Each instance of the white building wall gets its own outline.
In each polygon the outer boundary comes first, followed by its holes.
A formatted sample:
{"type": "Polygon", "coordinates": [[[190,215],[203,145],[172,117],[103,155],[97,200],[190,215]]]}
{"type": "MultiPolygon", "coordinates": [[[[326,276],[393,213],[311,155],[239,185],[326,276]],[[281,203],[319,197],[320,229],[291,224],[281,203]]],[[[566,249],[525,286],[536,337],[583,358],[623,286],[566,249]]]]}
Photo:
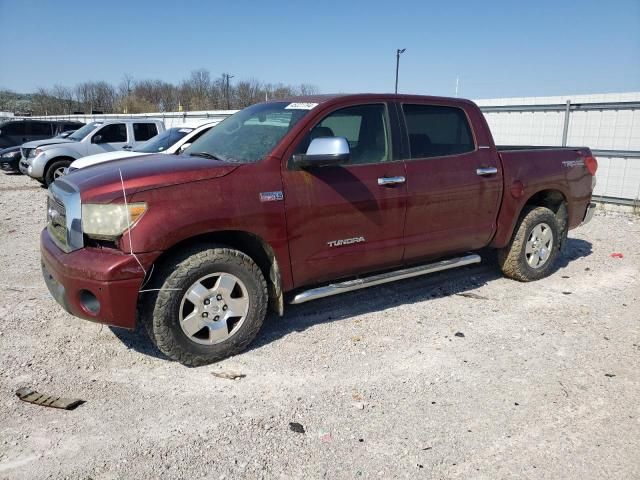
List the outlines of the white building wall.
{"type": "MultiPolygon", "coordinates": [[[[585,146],[595,150],[607,150],[640,151],[640,110],[578,110],[570,112],[567,140],[567,146],[585,146]]],[[[528,112],[484,112],[496,143],[500,145],[541,145],[558,146],[562,145],[565,111],[542,111],[528,112]]],[[[599,196],[640,201],[640,158],[625,158],[617,156],[606,156],[598,154],[597,186],[594,193],[599,196]]],[[[566,104],[567,100],[574,104],[640,101],[640,92],[606,94],[542,97],[499,98],[474,100],[480,107],[526,105],[551,105],[566,104]]]]}

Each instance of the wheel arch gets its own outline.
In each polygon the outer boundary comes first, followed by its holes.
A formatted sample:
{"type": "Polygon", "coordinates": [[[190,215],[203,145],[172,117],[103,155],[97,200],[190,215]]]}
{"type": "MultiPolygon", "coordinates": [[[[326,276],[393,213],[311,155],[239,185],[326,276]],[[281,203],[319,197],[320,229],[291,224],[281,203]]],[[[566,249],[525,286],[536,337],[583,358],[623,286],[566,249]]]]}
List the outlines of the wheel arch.
{"type": "Polygon", "coordinates": [[[250,257],[258,266],[267,282],[268,287],[269,307],[282,317],[284,308],[282,282],[279,264],[274,251],[270,244],[257,235],[249,232],[236,230],[227,230],[206,233],[183,239],[166,250],[155,260],[154,265],[162,264],[182,249],[199,245],[205,246],[210,245],[221,245],[241,251],[250,257]]]}
{"type": "Polygon", "coordinates": [[[506,208],[502,213],[498,221],[498,230],[491,244],[492,247],[501,248],[507,245],[513,236],[516,228],[520,221],[524,212],[527,207],[538,206],[549,208],[556,216],[562,231],[561,238],[561,246],[563,246],[565,241],[568,230],[568,223],[570,206],[565,192],[558,188],[544,188],[531,193],[526,199],[516,205],[512,203],[510,208],[506,208]]]}

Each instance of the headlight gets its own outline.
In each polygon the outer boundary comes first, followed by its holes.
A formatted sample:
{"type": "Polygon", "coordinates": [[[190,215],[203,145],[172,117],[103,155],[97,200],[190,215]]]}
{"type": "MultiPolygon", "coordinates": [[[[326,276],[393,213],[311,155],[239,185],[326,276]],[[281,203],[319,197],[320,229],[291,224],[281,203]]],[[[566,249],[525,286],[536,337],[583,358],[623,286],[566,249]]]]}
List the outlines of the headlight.
{"type": "Polygon", "coordinates": [[[31,151],[31,155],[29,156],[36,157],[42,153],[43,153],[43,150],[39,148],[35,148],[37,149],[31,151]]]}
{"type": "Polygon", "coordinates": [[[82,205],[82,228],[84,233],[90,237],[98,239],[114,240],[118,238],[140,218],[146,210],[147,206],[143,201],[139,203],[123,204],[86,204],[82,205]]]}

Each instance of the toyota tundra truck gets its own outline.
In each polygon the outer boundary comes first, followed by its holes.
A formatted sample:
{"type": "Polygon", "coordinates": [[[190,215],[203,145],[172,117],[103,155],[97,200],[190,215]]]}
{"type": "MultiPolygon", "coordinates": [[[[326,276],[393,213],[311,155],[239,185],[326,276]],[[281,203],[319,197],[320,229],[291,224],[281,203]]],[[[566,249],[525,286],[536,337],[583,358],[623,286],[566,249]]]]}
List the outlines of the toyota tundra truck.
{"type": "Polygon", "coordinates": [[[191,366],[214,362],[242,351],[256,336],[269,308],[282,315],[286,303],[298,304],[344,292],[480,262],[479,249],[494,248],[503,274],[521,282],[533,281],[551,274],[568,232],[591,219],[595,206],[591,201],[597,163],[588,148],[497,147],[481,111],[472,101],[426,96],[359,94],[299,97],[256,104],[229,117],[178,155],[156,155],[120,160],[82,169],[57,179],[48,189],[48,223],[41,235],[42,272],[52,296],[73,316],[131,330],[141,323],[158,349],[170,358],[191,366]]]}

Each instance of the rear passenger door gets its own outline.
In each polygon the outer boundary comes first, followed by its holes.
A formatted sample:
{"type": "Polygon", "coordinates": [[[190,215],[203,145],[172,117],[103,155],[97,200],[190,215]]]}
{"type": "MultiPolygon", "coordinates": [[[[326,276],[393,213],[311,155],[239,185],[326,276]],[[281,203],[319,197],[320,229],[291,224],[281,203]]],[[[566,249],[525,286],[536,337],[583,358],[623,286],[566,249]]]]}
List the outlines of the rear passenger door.
{"type": "Polygon", "coordinates": [[[33,121],[35,122],[31,122],[31,131],[28,137],[32,140],[39,140],[48,139],[53,136],[52,125],[50,122],[33,121]]]}
{"type": "Polygon", "coordinates": [[[496,152],[481,132],[473,132],[469,115],[482,115],[473,109],[446,105],[405,103],[398,105],[398,114],[405,127],[405,138],[410,151],[405,153],[407,177],[407,211],[405,227],[405,247],[404,260],[408,262],[485,247],[495,231],[495,221],[502,193],[502,177],[496,152]]]}
{"type": "Polygon", "coordinates": [[[158,133],[157,125],[154,123],[144,122],[136,123],[138,122],[132,124],[133,134],[133,140],[129,142],[125,149],[130,149],[143,142],[144,142],[157,135],[158,133]]]}

